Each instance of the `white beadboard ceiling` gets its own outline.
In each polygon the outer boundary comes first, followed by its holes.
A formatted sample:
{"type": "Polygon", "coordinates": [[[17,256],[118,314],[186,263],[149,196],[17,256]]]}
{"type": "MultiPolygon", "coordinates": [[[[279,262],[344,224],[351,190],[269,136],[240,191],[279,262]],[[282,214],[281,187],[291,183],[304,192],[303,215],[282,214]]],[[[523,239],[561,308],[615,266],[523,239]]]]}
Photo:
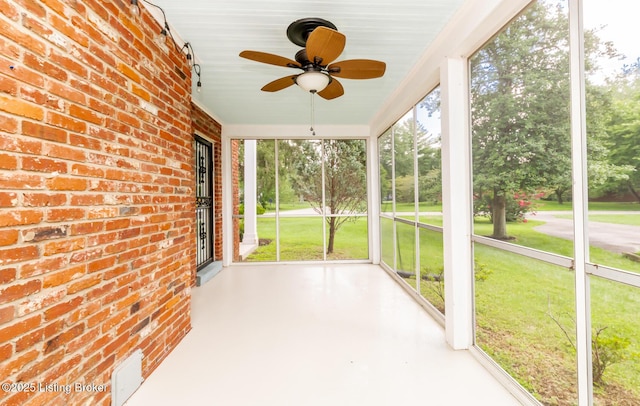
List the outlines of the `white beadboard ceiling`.
{"type": "MultiPolygon", "coordinates": [[[[237,55],[243,50],[253,50],[271,53],[294,59],[295,53],[301,48],[288,41],[286,30],[290,23],[301,18],[318,17],[331,21],[347,38],[345,50],[337,60],[366,58],[384,61],[387,65],[386,72],[382,78],[366,80],[340,79],[345,91],[344,96],[328,101],[315,96],[315,123],[320,124],[343,125],[367,125],[417,62],[422,54],[465,0],[196,0],[195,0],[150,0],[155,4],[163,8],[173,32],[192,45],[201,68],[202,91],[193,95],[196,100],[224,124],[243,125],[289,125],[310,124],[311,96],[295,86],[273,93],[262,92],[260,88],[272,80],[299,72],[298,70],[270,65],[247,60],[237,55]]],[[[149,11],[153,8],[145,4],[149,11]]]]}

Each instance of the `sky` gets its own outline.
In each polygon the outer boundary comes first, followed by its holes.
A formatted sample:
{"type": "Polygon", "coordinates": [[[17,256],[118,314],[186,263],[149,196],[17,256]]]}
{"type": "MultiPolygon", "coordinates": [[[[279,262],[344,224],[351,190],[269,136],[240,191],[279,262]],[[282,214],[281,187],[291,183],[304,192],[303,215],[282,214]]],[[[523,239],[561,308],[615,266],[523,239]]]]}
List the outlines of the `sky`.
{"type": "Polygon", "coordinates": [[[607,41],[612,41],[619,53],[624,54],[626,58],[623,60],[613,61],[602,68],[609,71],[614,70],[618,71],[625,64],[633,63],[640,55],[640,25],[638,21],[640,14],[640,2],[633,0],[583,0],[584,29],[590,29],[601,26],[605,26],[598,34],[601,39],[607,41]]]}

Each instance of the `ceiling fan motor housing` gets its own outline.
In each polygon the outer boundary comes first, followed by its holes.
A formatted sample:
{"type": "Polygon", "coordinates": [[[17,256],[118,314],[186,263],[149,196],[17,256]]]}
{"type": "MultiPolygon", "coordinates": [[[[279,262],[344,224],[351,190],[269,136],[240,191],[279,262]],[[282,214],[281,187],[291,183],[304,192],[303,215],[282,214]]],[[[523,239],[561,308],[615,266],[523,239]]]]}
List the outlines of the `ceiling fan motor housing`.
{"type": "Polygon", "coordinates": [[[298,46],[305,47],[307,39],[311,32],[320,26],[326,27],[337,31],[336,26],[332,23],[321,18],[313,17],[296,20],[290,24],[287,30],[287,36],[290,41],[298,46]]]}

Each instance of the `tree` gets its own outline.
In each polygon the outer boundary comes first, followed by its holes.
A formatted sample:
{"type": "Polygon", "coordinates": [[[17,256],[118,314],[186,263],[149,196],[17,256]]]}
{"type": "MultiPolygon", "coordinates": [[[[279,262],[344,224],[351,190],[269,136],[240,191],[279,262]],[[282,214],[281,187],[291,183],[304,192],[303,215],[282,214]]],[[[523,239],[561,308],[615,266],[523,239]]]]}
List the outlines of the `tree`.
{"type": "MultiPolygon", "coordinates": [[[[506,208],[513,196],[544,189],[554,193],[559,203],[563,203],[566,194],[572,187],[569,99],[568,19],[563,5],[540,1],[533,4],[471,59],[471,78],[474,192],[479,203],[489,198],[494,238],[506,239],[506,208]]],[[[627,169],[610,159],[607,126],[607,120],[612,108],[610,94],[598,85],[587,81],[586,90],[589,182],[594,189],[625,176],[627,169]]],[[[588,73],[596,71],[602,58],[615,58],[617,54],[612,43],[600,41],[596,30],[585,31],[585,69],[588,73]]]]}
{"type": "Polygon", "coordinates": [[[631,66],[625,69],[622,77],[612,83],[612,87],[615,91],[612,112],[608,123],[610,148],[610,159],[612,164],[621,168],[620,174],[617,178],[618,183],[624,185],[633,196],[640,202],[640,59],[631,66]]]}
{"type": "Polygon", "coordinates": [[[295,170],[295,188],[317,213],[322,214],[326,209],[326,220],[329,231],[327,247],[327,254],[333,253],[336,233],[345,222],[357,220],[356,214],[366,211],[367,192],[366,183],[366,155],[365,140],[326,140],[321,143],[305,141],[291,141],[291,161],[295,170]],[[324,167],[324,195],[323,197],[322,171],[324,167]]]}
{"type": "Polygon", "coordinates": [[[507,200],[520,191],[529,191],[546,186],[552,181],[560,185],[560,179],[570,174],[570,161],[564,158],[570,156],[569,119],[568,20],[562,7],[551,7],[538,2],[506,27],[504,31],[483,47],[471,60],[471,105],[474,188],[476,195],[481,199],[486,192],[490,195],[494,238],[507,239],[506,220],[507,200]]]}

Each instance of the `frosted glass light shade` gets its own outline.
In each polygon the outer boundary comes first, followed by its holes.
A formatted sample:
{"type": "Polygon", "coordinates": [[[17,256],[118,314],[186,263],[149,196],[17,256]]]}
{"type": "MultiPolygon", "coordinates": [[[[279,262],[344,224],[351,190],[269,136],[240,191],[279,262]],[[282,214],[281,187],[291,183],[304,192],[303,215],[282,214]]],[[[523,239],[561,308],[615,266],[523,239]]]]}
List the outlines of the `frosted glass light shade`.
{"type": "Polygon", "coordinates": [[[314,71],[311,71],[300,74],[296,79],[296,84],[304,90],[310,92],[319,92],[325,89],[329,83],[330,79],[328,75],[321,72],[314,71]]]}

